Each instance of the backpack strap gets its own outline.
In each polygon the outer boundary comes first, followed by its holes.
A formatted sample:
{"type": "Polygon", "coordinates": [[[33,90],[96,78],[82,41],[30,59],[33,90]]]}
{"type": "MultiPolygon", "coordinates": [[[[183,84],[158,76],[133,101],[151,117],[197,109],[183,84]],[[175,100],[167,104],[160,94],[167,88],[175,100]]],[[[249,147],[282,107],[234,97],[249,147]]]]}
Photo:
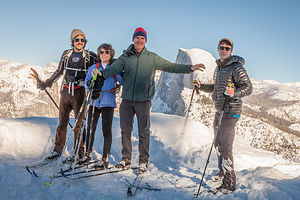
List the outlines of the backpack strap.
{"type": "Polygon", "coordinates": [[[69,59],[71,56],[73,52],[73,49],[69,49],[66,54],[66,57],[69,59]]]}

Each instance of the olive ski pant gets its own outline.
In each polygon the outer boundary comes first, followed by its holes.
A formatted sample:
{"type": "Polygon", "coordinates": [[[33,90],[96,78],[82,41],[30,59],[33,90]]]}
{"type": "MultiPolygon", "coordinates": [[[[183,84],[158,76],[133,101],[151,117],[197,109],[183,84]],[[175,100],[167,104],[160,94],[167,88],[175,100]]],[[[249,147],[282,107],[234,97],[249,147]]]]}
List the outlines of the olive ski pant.
{"type": "MultiPolygon", "coordinates": [[[[56,130],[55,144],[54,151],[59,152],[57,153],[62,153],[66,140],[67,131],[67,127],[69,122],[69,116],[71,111],[74,110],[75,116],[78,116],[79,112],[84,100],[85,96],[85,88],[83,87],[77,88],[79,89],[74,90],[74,96],[73,96],[68,92],[68,88],[64,87],[63,88],[60,94],[61,94],[60,102],[59,107],[59,124],[56,130]]],[[[74,149],[76,149],[77,143],[77,142],[80,138],[79,135],[81,127],[81,123],[83,119],[83,113],[80,113],[80,117],[75,126],[74,133],[74,149]]],[[[79,155],[83,155],[84,151],[84,146],[83,146],[85,138],[85,128],[83,128],[83,130],[82,134],[83,134],[79,149],[79,155]]]]}
{"type": "Polygon", "coordinates": [[[222,184],[226,189],[230,190],[234,190],[236,186],[236,176],[234,170],[234,164],[232,151],[235,134],[235,128],[236,124],[239,119],[225,112],[221,120],[221,124],[220,127],[216,127],[218,126],[218,122],[220,118],[220,113],[216,112],[213,127],[214,127],[215,143],[214,145],[216,149],[217,153],[218,161],[218,167],[220,171],[224,174],[223,182],[222,184]]]}
{"type": "Polygon", "coordinates": [[[122,139],[122,159],[126,159],[131,160],[132,147],[131,138],[133,128],[134,116],[137,116],[138,129],[139,143],[139,163],[148,163],[149,155],[149,151],[150,129],[150,116],[151,102],[150,100],[146,101],[129,101],[123,99],[120,108],[120,123],[122,139]]]}

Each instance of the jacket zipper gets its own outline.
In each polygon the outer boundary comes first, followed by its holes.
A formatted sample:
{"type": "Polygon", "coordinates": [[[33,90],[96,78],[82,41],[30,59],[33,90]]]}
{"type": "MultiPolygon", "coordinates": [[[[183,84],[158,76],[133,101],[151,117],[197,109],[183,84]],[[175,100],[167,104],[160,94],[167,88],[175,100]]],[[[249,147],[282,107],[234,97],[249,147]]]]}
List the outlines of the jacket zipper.
{"type": "Polygon", "coordinates": [[[219,71],[217,77],[218,77],[216,87],[217,85],[216,92],[217,96],[217,100],[219,100],[218,90],[218,86],[220,78],[221,71],[222,67],[220,65],[219,67],[219,71]]]}
{"type": "Polygon", "coordinates": [[[136,68],[135,76],[133,88],[132,98],[132,102],[134,99],[134,94],[136,82],[137,74],[138,67],[139,57],[137,57],[137,61],[136,68]]]}

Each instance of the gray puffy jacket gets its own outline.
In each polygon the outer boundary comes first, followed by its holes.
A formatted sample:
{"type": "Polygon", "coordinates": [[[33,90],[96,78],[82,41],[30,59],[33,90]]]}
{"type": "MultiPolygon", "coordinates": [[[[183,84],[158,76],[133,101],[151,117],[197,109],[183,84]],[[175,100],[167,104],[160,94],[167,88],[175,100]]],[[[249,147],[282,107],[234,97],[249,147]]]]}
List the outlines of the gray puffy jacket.
{"type": "Polygon", "coordinates": [[[214,75],[214,84],[201,84],[199,89],[208,92],[212,92],[212,98],[214,102],[216,110],[219,112],[222,110],[222,107],[225,100],[225,96],[224,93],[228,84],[232,84],[234,89],[234,96],[229,99],[228,103],[225,107],[225,113],[228,113],[236,115],[240,115],[242,112],[242,102],[241,98],[245,96],[250,95],[252,91],[252,85],[250,80],[243,65],[245,64],[245,60],[241,57],[237,56],[232,56],[222,63],[221,64],[219,60],[217,61],[218,65],[215,70],[214,75]]]}

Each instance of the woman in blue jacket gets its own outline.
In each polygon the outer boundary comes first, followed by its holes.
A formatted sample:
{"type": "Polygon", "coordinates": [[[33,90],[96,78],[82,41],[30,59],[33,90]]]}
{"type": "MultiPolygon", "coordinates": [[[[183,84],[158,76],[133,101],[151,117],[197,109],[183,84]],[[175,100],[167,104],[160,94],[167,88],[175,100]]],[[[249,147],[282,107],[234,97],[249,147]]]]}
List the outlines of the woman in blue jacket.
{"type": "MultiPolygon", "coordinates": [[[[89,109],[88,120],[86,146],[87,157],[91,159],[91,154],[93,146],[95,132],[100,114],[101,112],[102,120],[102,129],[104,140],[102,159],[94,166],[96,167],[105,169],[108,165],[109,160],[108,159],[110,152],[112,141],[112,125],[114,110],[116,106],[116,93],[120,88],[120,84],[124,84],[123,83],[122,75],[118,74],[113,77],[111,77],[105,80],[99,98],[95,100],[96,101],[91,100],[91,104],[89,109]]],[[[109,67],[115,61],[114,57],[115,51],[110,44],[103,43],[99,46],[97,50],[97,55],[100,61],[100,63],[95,64],[91,66],[86,76],[85,81],[85,87],[88,91],[89,88],[88,83],[93,77],[91,72],[96,68],[101,71],[109,67]]]]}

